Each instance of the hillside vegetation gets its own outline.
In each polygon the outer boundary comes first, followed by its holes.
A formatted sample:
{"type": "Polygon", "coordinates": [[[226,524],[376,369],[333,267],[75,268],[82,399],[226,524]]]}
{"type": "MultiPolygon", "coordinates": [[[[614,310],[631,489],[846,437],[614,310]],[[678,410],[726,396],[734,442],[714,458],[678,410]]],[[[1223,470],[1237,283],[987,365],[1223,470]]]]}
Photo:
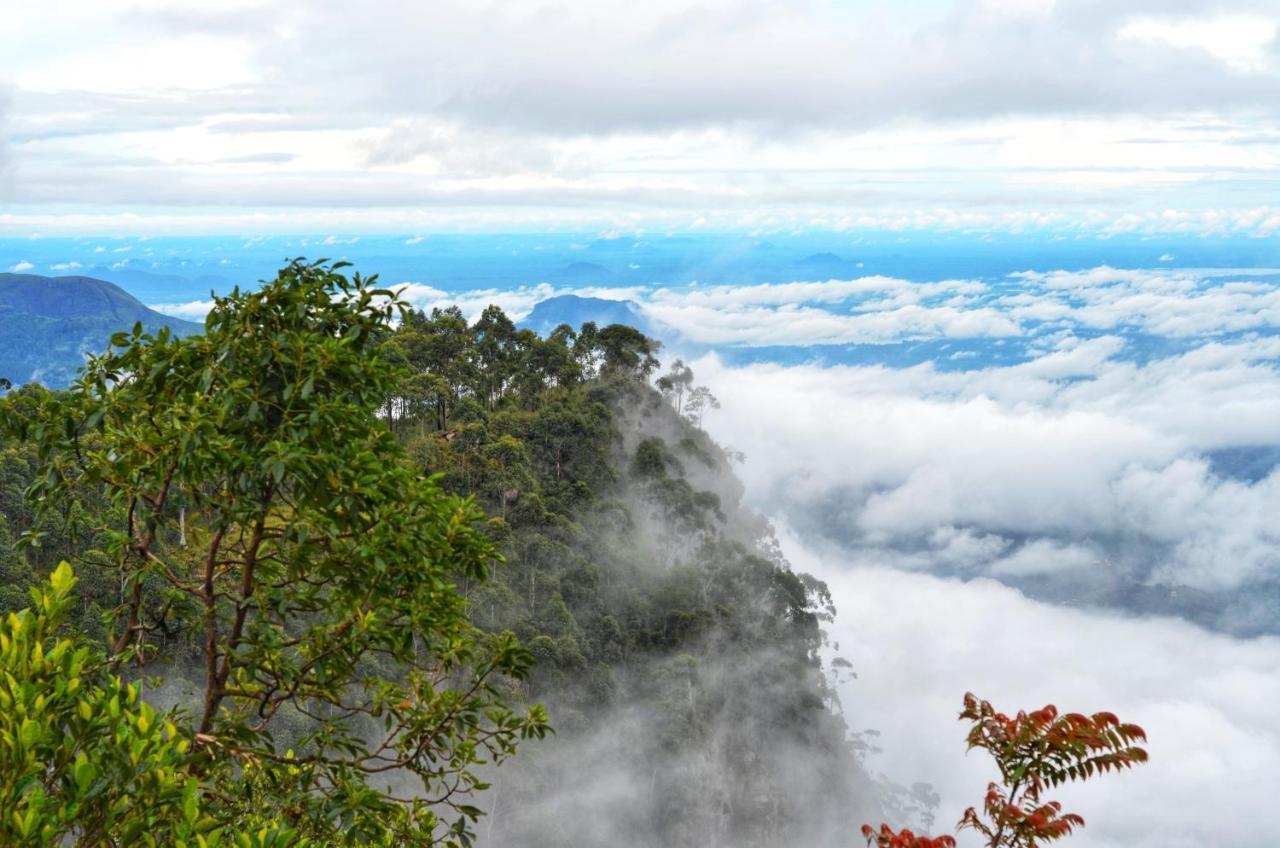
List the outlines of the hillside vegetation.
{"type": "Polygon", "coordinates": [[[0,376],[19,384],[36,381],[50,387],[65,387],[71,383],[89,355],[103,353],[110,335],[128,330],[139,322],[148,333],[167,327],[178,336],[200,332],[199,325],[153,311],[112,283],[83,276],[49,277],[26,274],[0,273],[0,376]]]}
{"type": "MultiPolygon", "coordinates": [[[[630,326],[558,326],[545,336],[519,329],[495,306],[470,323],[455,309],[424,314],[376,304],[390,296],[321,266],[294,264],[261,293],[219,300],[204,337],[129,335],[68,394],[27,386],[2,401],[9,426],[0,454],[0,603],[10,610],[30,605],[27,590],[68,559],[80,577],[77,602],[55,601],[74,631],[95,642],[125,683],[153,675],[146,697],[194,742],[196,782],[230,776],[211,763],[254,764],[247,785],[217,783],[204,794],[212,821],[274,829],[276,843],[408,844],[702,846],[847,845],[876,806],[820,660],[824,623],[834,612],[824,585],[785,563],[766,521],[743,506],[730,455],[695,423],[713,400],[681,366],[659,379],[658,344],[630,326]],[[402,755],[393,769],[368,768],[383,716],[402,755]],[[454,713],[470,692],[483,691],[494,700],[454,713]],[[540,705],[545,703],[554,734],[543,739],[540,705]],[[402,797],[443,801],[404,808],[402,797]]],[[[51,592],[64,599],[69,577],[62,573],[51,592]]]]}
{"type": "Polygon", "coordinates": [[[516,326],[495,306],[470,325],[456,309],[410,314],[387,344],[408,372],[383,412],[419,468],[439,474],[446,490],[473,496],[499,521],[494,532],[507,561],[486,586],[466,587],[477,623],[488,630],[512,629],[537,658],[526,697],[547,702],[558,734],[499,773],[483,834],[490,845],[716,845],[847,844],[872,796],[846,740],[847,732],[821,667],[822,622],[834,614],[825,585],[788,567],[765,520],[743,506],[730,455],[695,424],[711,399],[684,367],[658,377],[657,343],[628,326],[558,325],[545,338],[516,326]]]}

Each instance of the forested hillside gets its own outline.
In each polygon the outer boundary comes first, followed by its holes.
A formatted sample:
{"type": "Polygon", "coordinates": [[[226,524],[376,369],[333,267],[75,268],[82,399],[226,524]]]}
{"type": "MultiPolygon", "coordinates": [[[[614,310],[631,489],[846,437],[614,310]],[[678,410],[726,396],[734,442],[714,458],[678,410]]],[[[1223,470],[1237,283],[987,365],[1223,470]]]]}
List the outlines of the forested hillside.
{"type": "Polygon", "coordinates": [[[871,791],[846,742],[846,731],[819,663],[823,620],[833,613],[824,585],[788,568],[764,519],[744,507],[729,455],[694,423],[714,400],[682,365],[659,377],[656,343],[626,325],[557,327],[545,338],[517,328],[493,306],[470,327],[457,310],[410,315],[388,344],[410,373],[385,413],[419,467],[442,475],[445,489],[475,496],[499,521],[496,532],[507,560],[489,584],[470,589],[474,620],[487,630],[512,629],[537,658],[526,696],[548,703],[557,735],[501,769],[487,803],[492,813],[480,831],[487,845],[843,845],[871,807],[871,791]]]}
{"type": "Polygon", "coordinates": [[[65,387],[73,380],[89,354],[103,353],[108,338],[114,333],[128,330],[137,322],[150,332],[166,326],[179,336],[199,332],[199,325],[156,312],[110,282],[82,276],[48,277],[30,274],[0,273],[0,376],[19,384],[37,380],[47,386],[65,387]]]}
{"type": "MultiPolygon", "coordinates": [[[[484,782],[466,800],[489,813],[474,829],[478,844],[490,846],[704,846],[847,845],[877,807],[820,662],[824,622],[834,613],[823,584],[787,566],[764,519],[743,506],[730,455],[697,426],[715,398],[679,363],[660,375],[657,343],[629,326],[558,326],[545,337],[518,328],[495,306],[470,325],[459,311],[407,312],[392,326],[362,300],[358,321],[321,286],[347,286],[337,275],[296,266],[259,296],[225,301],[215,310],[210,343],[121,338],[129,353],[68,397],[33,386],[11,393],[2,410],[12,421],[75,413],[89,442],[173,427],[174,439],[188,426],[86,402],[85,397],[126,397],[190,419],[192,446],[157,442],[195,482],[181,490],[162,473],[132,501],[112,497],[113,474],[130,487],[119,453],[99,453],[103,470],[55,508],[31,503],[23,491],[54,495],[44,465],[59,455],[61,479],[83,463],[80,441],[54,444],[41,428],[13,427],[0,449],[0,604],[11,610],[30,604],[26,590],[66,558],[77,565],[81,598],[70,612],[73,629],[105,640],[122,631],[111,610],[130,610],[124,643],[145,631],[149,671],[166,678],[150,697],[160,706],[195,709],[200,671],[216,643],[204,627],[221,616],[238,628],[251,608],[249,631],[269,657],[294,643],[279,640],[300,628],[323,640],[349,639],[348,625],[325,624],[319,599],[391,579],[412,581],[412,562],[387,564],[380,550],[409,551],[409,538],[377,540],[397,527],[435,541],[440,531],[469,563],[487,548],[390,512],[397,486],[434,505],[433,485],[477,502],[492,519],[476,526],[500,555],[483,571],[443,564],[468,604],[472,624],[501,642],[512,632],[536,662],[528,672],[514,652],[494,696],[547,706],[554,736],[530,739],[500,768],[476,763],[484,782]],[[353,571],[298,578],[305,616],[289,625],[287,593],[277,612],[246,589],[227,589],[228,607],[209,589],[204,621],[191,605],[203,597],[194,553],[224,520],[234,520],[249,564],[265,531],[276,557],[338,557],[315,540],[327,532],[346,546],[373,540],[340,556],[353,571]],[[380,404],[362,452],[328,423],[346,401],[344,393],[380,404]],[[198,484],[201,462],[247,499],[231,519],[217,519],[226,496],[198,484]],[[145,386],[102,382],[109,369],[136,368],[163,352],[166,365],[147,365],[145,386]],[[134,507],[154,513],[158,528],[136,536],[134,507]],[[140,561],[137,580],[112,571],[140,561]],[[401,448],[377,447],[388,428],[401,448]],[[244,456],[209,455],[205,442],[244,456]],[[17,546],[22,533],[39,544],[17,546]]],[[[329,738],[315,730],[349,707],[339,693],[319,711],[280,712],[271,735],[254,738],[256,763],[329,738]]],[[[244,656],[256,688],[222,687],[231,704],[276,716],[289,678],[232,640],[222,662],[244,656]]],[[[440,655],[412,631],[372,667],[393,676],[398,661],[440,655]]],[[[316,697],[311,659],[296,670],[298,697],[316,697]]],[[[361,594],[370,633],[395,620],[361,594]]],[[[146,462],[151,450],[132,437],[124,446],[146,462]]],[[[395,714],[412,729],[412,694],[395,714]]],[[[472,657],[447,677],[456,686],[472,657]]],[[[389,771],[396,787],[412,775],[389,771]]],[[[301,792],[327,792],[324,780],[301,792]]]]}

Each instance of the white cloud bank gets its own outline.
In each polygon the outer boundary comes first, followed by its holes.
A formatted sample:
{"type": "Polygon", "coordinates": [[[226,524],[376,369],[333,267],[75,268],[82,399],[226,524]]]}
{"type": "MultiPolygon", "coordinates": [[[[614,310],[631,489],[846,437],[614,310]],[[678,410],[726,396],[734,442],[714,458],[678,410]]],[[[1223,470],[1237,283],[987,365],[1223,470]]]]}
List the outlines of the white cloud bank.
{"type": "Polygon", "coordinates": [[[167,315],[191,321],[203,321],[214,305],[213,300],[196,300],[183,303],[165,303],[149,304],[150,308],[167,315]]]}
{"type": "MultiPolygon", "coordinates": [[[[710,422],[717,437],[748,455],[743,471],[749,489],[764,508],[790,516],[797,529],[826,535],[866,562],[969,576],[1055,576],[1080,593],[1068,600],[1089,602],[1095,587],[1234,593],[1247,585],[1280,581],[1280,533],[1271,517],[1280,513],[1280,473],[1253,481],[1223,477],[1205,456],[1222,449],[1280,445],[1280,341],[1269,339],[1213,344],[1143,366],[1113,358],[1120,340],[1105,337],[1065,346],[1021,365],[942,374],[927,364],[916,368],[783,366],[727,367],[711,356],[694,365],[699,378],[715,389],[725,407],[710,422]]],[[[1274,629],[1274,621],[1234,621],[1242,629],[1274,629]]]]}
{"type": "MultiPolygon", "coordinates": [[[[1023,272],[998,281],[957,280],[922,283],[880,276],[857,279],[633,291],[643,311],[655,320],[680,332],[688,341],[719,346],[801,345],[897,342],[906,339],[994,339],[1033,335],[1051,339],[1053,333],[1142,333],[1168,338],[1193,339],[1280,326],[1280,279],[1274,269],[1186,269],[1126,270],[1104,266],[1083,271],[1023,272]]],[[[1075,354],[1063,354],[1037,367],[1045,367],[1075,354]]]]}
{"type": "MultiPolygon", "coordinates": [[[[1195,605],[1183,610],[1170,595],[1204,593],[1221,604],[1204,617],[1216,627],[1276,633],[1275,610],[1249,621],[1258,594],[1277,598],[1280,575],[1280,472],[1250,482],[1217,474],[1205,455],[1223,449],[1280,444],[1280,341],[1273,338],[1198,339],[1189,351],[1142,365],[1119,359],[1128,341],[1114,334],[1085,340],[1066,334],[1024,364],[946,373],[933,367],[726,365],[713,355],[693,363],[698,379],[712,387],[724,406],[706,419],[715,437],[747,454],[741,470],[750,500],[780,519],[782,548],[795,565],[828,581],[839,612],[829,635],[859,677],[840,686],[851,727],[881,732],[870,766],[899,783],[932,782],[941,797],[934,832],[946,832],[996,776],[981,751],[965,755],[962,726],[955,720],[963,693],[971,690],[1009,710],[1053,704],[1075,711],[1111,710],[1147,728],[1152,762],[1132,772],[1065,787],[1051,795],[1088,821],[1071,842],[1085,848],[1191,848],[1203,845],[1267,848],[1280,842],[1280,819],[1271,800],[1280,790],[1280,733],[1272,718],[1280,690],[1280,638],[1235,638],[1177,618],[1143,613],[1154,591],[1166,607],[1197,618],[1195,605]],[[1002,582],[1028,587],[1039,601],[1002,582]]],[[[1130,310],[1131,324],[1181,331],[1171,316],[1197,313],[1173,305],[1179,297],[1201,297],[1199,331],[1233,327],[1246,311],[1233,296],[1270,298],[1270,286],[1246,286],[1222,298],[1201,295],[1200,275],[1139,276],[1103,270],[1071,275],[1025,275],[1037,297],[1087,311],[1080,324],[1112,325],[1103,315],[1126,297],[1147,296],[1147,312],[1130,310]]]]}
{"type": "MultiPolygon", "coordinates": [[[[932,782],[941,797],[935,832],[949,831],[965,807],[979,804],[986,783],[998,778],[984,752],[965,753],[962,725],[956,721],[962,695],[970,690],[1004,710],[1036,709],[1047,703],[1084,713],[1108,709],[1148,730],[1150,762],[1130,772],[1066,786],[1049,794],[1086,819],[1086,827],[1070,839],[1078,848],[1196,848],[1207,845],[1270,848],[1280,842],[1280,817],[1272,801],[1280,791],[1280,731],[1274,723],[1274,705],[1280,697],[1280,640],[1273,637],[1241,640],[1205,631],[1182,621],[1085,612],[1032,601],[1013,590],[988,581],[962,582],[858,564],[836,549],[816,554],[794,538],[783,538],[784,550],[796,565],[828,579],[839,611],[830,636],[859,676],[840,688],[851,727],[877,729],[883,753],[870,758],[869,765],[899,783],[932,782]]],[[[979,845],[970,833],[960,839],[963,847],[979,845]]]]}

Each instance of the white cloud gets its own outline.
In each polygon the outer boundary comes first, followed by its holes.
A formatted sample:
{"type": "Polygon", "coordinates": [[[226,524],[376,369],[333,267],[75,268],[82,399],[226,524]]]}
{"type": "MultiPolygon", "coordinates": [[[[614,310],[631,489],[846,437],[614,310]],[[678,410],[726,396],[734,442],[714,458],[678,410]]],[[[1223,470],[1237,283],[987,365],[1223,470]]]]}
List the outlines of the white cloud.
{"type": "Polygon", "coordinates": [[[293,208],[313,208],[331,232],[361,217],[364,228],[419,232],[432,209],[447,229],[459,216],[488,218],[490,228],[575,222],[603,233],[647,226],[791,225],[968,228],[1033,226],[1208,229],[1234,227],[1267,234],[1280,225],[1266,189],[1280,162],[1271,127],[1280,80],[1265,39],[1275,30],[1275,10],[1256,0],[1181,4],[1182,17],[1150,15],[1149,4],[1058,0],[966,0],[952,4],[799,4],[768,0],[718,0],[693,8],[682,2],[560,4],[552,14],[514,6],[494,10],[452,0],[433,4],[380,0],[367,7],[263,1],[210,10],[168,1],[126,11],[63,0],[14,12],[2,25],[13,50],[0,57],[0,75],[16,83],[6,134],[15,138],[10,198],[24,213],[133,214],[132,226],[257,229],[268,212],[289,228],[293,208]]]}
{"type": "Polygon", "coordinates": [[[212,300],[196,300],[183,303],[165,303],[149,304],[150,308],[167,315],[187,320],[202,321],[215,304],[212,300]]]}
{"type": "MultiPolygon", "coordinates": [[[[1274,269],[1128,270],[1104,266],[1083,271],[1023,272],[1012,275],[1017,289],[970,280],[919,283],[886,277],[755,285],[663,288],[642,294],[642,308],[649,316],[681,333],[687,340],[712,345],[798,345],[896,342],[905,339],[988,339],[1035,336],[1066,328],[1080,333],[1140,331],[1163,337],[1190,339],[1280,327],[1280,290],[1274,269]]],[[[1113,337],[1107,341],[1090,343],[1041,361],[1035,368],[1059,367],[1083,355],[1113,355],[1123,343],[1113,337]]]]}
{"type": "Polygon", "coordinates": [[[1065,544],[1044,539],[1038,539],[1022,546],[1012,553],[989,564],[989,573],[998,577],[1019,577],[1049,573],[1060,573],[1081,572],[1101,565],[1099,553],[1083,545],[1065,544]]]}
{"type": "Polygon", "coordinates": [[[51,264],[50,269],[54,271],[62,271],[78,269],[82,267],[81,263],[74,261],[51,264]]]}
{"type": "MultiPolygon", "coordinates": [[[[1036,320],[1062,319],[1087,328],[1108,330],[1127,325],[1161,336],[1188,337],[1265,328],[1280,324],[1280,288],[1274,281],[1221,280],[1213,270],[1124,270],[1104,266],[1085,271],[1040,273],[1028,272],[1014,275],[1031,286],[1000,301],[1012,317],[1036,320]]],[[[1260,280],[1273,275],[1269,270],[1259,269],[1252,272],[1260,280]]]]}
{"type": "Polygon", "coordinates": [[[644,309],[648,314],[679,331],[689,339],[707,344],[790,345],[896,342],[905,338],[932,337],[964,338],[1014,336],[1020,333],[1018,325],[1003,314],[991,309],[964,309],[948,306],[906,305],[877,311],[843,315],[819,308],[789,304],[771,308],[762,307],[718,308],[667,301],[648,304],[644,309]]]}
{"type": "MultiPolygon", "coordinates": [[[[1236,594],[1243,586],[1280,582],[1280,534],[1269,517],[1280,511],[1280,472],[1255,480],[1225,478],[1208,459],[1217,451],[1280,444],[1280,340],[1268,338],[1209,344],[1143,365],[1115,358],[1125,343],[1109,336],[1083,342],[1069,337],[1025,364],[942,373],[928,364],[911,368],[783,366],[727,367],[712,355],[695,363],[695,372],[718,394],[724,408],[708,422],[717,438],[747,454],[742,474],[758,504],[838,543],[866,562],[969,575],[988,574],[1018,583],[1065,574],[1076,580],[1076,597],[1086,597],[1101,584],[1130,586],[1160,608],[1179,608],[1168,591],[1184,587],[1213,594],[1224,619],[1209,622],[1245,631],[1273,628],[1253,600],[1236,594]]],[[[1061,595],[1063,586],[1046,584],[1044,590],[1061,595]]]]}
{"type": "Polygon", "coordinates": [[[13,273],[23,273],[32,270],[35,266],[33,263],[23,260],[10,267],[9,271],[13,273]]]}
{"type": "Polygon", "coordinates": [[[1118,35],[1123,39],[1167,44],[1178,49],[1196,49],[1205,51],[1235,69],[1245,71],[1262,71],[1274,66],[1275,61],[1268,51],[1277,34],[1278,21],[1274,18],[1242,15],[1227,15],[1212,18],[1176,19],[1142,17],[1131,21],[1121,28],[1118,35]]]}
{"type": "MultiPolygon", "coordinates": [[[[1004,710],[1036,709],[1049,702],[1072,711],[1110,710],[1146,728],[1151,761],[1132,771],[1065,786],[1048,794],[1085,818],[1087,827],[1071,839],[1094,848],[1187,848],[1204,845],[1268,848],[1280,841],[1280,822],[1270,801],[1280,790],[1280,734],[1273,721],[1274,703],[1280,696],[1280,640],[1270,637],[1239,641],[1176,620],[1095,613],[1036,602],[990,581],[960,581],[863,566],[838,549],[815,552],[785,533],[782,548],[795,565],[828,580],[839,613],[830,635],[859,677],[840,686],[850,725],[881,731],[876,744],[885,751],[868,764],[902,784],[930,781],[941,796],[936,832],[949,831],[965,807],[978,804],[988,781],[998,779],[983,752],[964,753],[963,727],[955,719],[964,692],[972,691],[1004,710]]],[[[971,834],[961,834],[961,848],[978,845],[971,834]]]]}

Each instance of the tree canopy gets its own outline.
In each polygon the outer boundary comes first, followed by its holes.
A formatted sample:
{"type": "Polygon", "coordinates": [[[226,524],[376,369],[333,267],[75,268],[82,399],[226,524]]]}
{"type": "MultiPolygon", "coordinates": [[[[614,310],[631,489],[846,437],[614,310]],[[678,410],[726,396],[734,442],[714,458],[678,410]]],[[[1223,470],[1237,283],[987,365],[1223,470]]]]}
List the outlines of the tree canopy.
{"type": "Polygon", "coordinates": [[[180,339],[138,328],[120,336],[66,393],[26,385],[0,399],[5,424],[0,460],[0,606],[19,611],[64,559],[74,562],[79,589],[62,612],[102,691],[137,692],[129,722],[147,708],[184,743],[170,797],[184,804],[193,779],[201,840],[222,833],[283,844],[462,844],[546,846],[629,839],[673,846],[841,845],[873,795],[822,667],[823,623],[834,613],[825,586],[785,563],[765,519],[744,507],[731,456],[698,426],[716,401],[682,364],[678,392],[653,384],[660,345],[629,326],[561,325],[542,338],[492,306],[470,320],[457,308],[412,311],[387,290],[338,266],[298,261],[258,291],[218,298],[202,336],[180,339]],[[547,704],[558,733],[495,770],[522,740],[548,733],[547,704]]]}
{"type": "Polygon", "coordinates": [[[410,468],[398,441],[375,415],[401,376],[380,350],[402,305],[372,279],[344,277],[341,265],[295,261],[259,291],[217,298],[202,335],[179,339],[167,332],[118,334],[67,394],[44,396],[33,414],[8,417],[12,434],[33,440],[41,463],[31,491],[39,510],[26,541],[40,545],[48,515],[78,513],[78,531],[102,542],[83,558],[116,574],[120,591],[107,635],[113,664],[135,678],[154,668],[191,685],[198,697],[174,724],[191,744],[183,767],[197,779],[217,821],[277,821],[318,844],[393,845],[466,842],[477,814],[473,794],[485,787],[474,768],[509,756],[521,738],[546,734],[546,715],[535,705],[516,712],[504,704],[533,658],[508,632],[484,633],[472,625],[458,583],[484,581],[499,557],[474,500],[442,492],[437,479],[410,468]]]}

